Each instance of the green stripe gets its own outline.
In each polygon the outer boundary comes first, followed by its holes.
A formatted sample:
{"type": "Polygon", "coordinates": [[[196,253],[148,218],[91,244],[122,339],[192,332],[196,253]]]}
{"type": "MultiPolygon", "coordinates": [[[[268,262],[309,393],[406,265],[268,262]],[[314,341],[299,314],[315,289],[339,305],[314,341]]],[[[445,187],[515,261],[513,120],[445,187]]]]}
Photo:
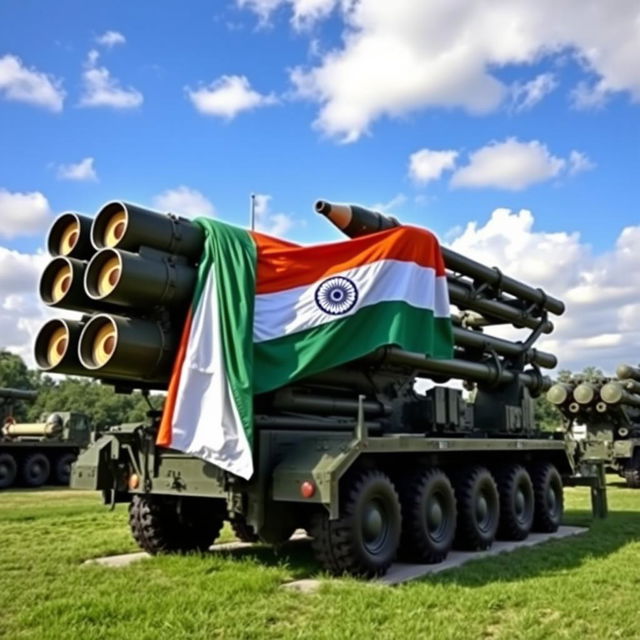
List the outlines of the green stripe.
{"type": "Polygon", "coordinates": [[[394,344],[404,349],[437,358],[451,358],[453,354],[453,338],[450,318],[434,318],[432,311],[416,308],[404,302],[390,301],[362,308],[354,315],[330,322],[309,330],[254,344],[254,393],[269,391],[295,380],[348,362],[370,353],[380,346],[394,344]]]}
{"type": "Polygon", "coordinates": [[[255,294],[256,262],[257,258],[255,243],[247,231],[209,218],[199,218],[194,221],[205,231],[205,245],[198,271],[198,277],[193,299],[193,310],[200,303],[203,289],[211,270],[215,268],[221,326],[221,339],[226,376],[229,381],[232,393],[250,445],[253,441],[253,325],[255,294]]]}

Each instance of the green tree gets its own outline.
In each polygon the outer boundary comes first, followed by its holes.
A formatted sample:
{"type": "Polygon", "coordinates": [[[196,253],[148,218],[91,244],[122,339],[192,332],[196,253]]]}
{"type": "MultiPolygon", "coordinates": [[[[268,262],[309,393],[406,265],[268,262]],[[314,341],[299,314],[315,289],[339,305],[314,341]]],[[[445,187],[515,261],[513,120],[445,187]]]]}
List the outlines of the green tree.
{"type": "MultiPolygon", "coordinates": [[[[40,383],[40,378],[39,373],[28,369],[20,356],[11,353],[5,350],[0,350],[0,387],[12,388],[23,390],[37,390],[40,383]]],[[[28,407],[26,401],[16,401],[13,405],[11,412],[17,421],[24,421],[28,414],[28,407]]],[[[8,411],[9,403],[0,399],[0,423],[8,411]]]]}

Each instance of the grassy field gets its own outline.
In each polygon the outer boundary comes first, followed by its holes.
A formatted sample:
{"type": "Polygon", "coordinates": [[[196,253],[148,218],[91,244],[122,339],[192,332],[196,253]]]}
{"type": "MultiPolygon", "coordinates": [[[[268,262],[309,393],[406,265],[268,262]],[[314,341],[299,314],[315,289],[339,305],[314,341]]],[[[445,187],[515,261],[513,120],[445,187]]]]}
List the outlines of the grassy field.
{"type": "MultiPolygon", "coordinates": [[[[327,580],[319,593],[305,596],[278,588],[282,583],[296,578],[320,576],[306,543],[291,544],[277,554],[265,547],[203,556],[157,557],[120,569],[81,565],[88,558],[136,550],[126,525],[126,509],[121,506],[111,513],[101,505],[95,494],[60,490],[17,490],[0,494],[0,638],[152,638],[420,638],[455,639],[640,638],[638,595],[640,591],[640,492],[612,486],[609,492],[611,518],[594,523],[589,534],[474,563],[450,572],[394,588],[350,580],[327,580]]],[[[567,489],[567,524],[589,524],[590,520],[587,489],[567,489]]]]}

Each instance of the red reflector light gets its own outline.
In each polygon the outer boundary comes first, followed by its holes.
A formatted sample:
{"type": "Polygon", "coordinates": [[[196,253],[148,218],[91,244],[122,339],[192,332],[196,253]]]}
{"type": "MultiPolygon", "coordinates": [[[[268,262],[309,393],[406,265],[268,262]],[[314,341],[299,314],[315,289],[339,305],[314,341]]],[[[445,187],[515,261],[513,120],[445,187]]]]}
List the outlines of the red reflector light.
{"type": "Polygon", "coordinates": [[[300,485],[300,492],[303,498],[310,498],[314,496],[316,490],[316,486],[312,482],[306,481],[300,485]]]}

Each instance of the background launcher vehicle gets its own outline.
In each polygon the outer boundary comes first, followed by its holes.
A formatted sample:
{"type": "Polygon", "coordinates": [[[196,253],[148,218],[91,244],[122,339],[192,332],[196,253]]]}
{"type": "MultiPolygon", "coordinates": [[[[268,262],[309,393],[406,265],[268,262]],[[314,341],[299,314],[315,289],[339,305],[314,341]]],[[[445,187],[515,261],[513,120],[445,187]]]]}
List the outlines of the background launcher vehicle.
{"type": "MultiPolygon", "coordinates": [[[[298,527],[308,530],[317,559],[329,572],[369,576],[383,574],[397,555],[429,564],[443,560],[453,545],[469,549],[487,549],[496,538],[522,540],[532,531],[555,531],[563,516],[563,483],[593,482],[594,496],[604,498],[600,475],[576,477],[576,461],[564,434],[541,433],[534,421],[532,399],[552,385],[540,369],[556,367],[556,356],[534,348],[537,338],[554,330],[550,315],[564,313],[564,304],[547,293],[450,250],[443,249],[449,296],[453,306],[454,358],[438,360],[390,345],[332,370],[323,371],[254,398],[254,474],[248,482],[202,460],[155,444],[160,415],[151,412],[148,423],[114,425],[87,448],[74,466],[72,486],[103,491],[107,503],[129,502],[131,531],[139,546],[152,553],[204,550],[214,541],[226,519],[242,539],[281,544],[298,527]],[[485,327],[510,324],[522,337],[517,342],[487,335],[485,327]],[[473,393],[473,402],[463,399],[461,391],[439,385],[450,379],[462,380],[473,393]],[[417,378],[436,383],[424,394],[413,389],[417,378]]],[[[43,273],[39,292],[46,305],[83,312],[82,320],[50,320],[41,328],[34,347],[38,364],[45,371],[97,377],[121,390],[166,388],[184,319],[193,291],[203,240],[202,230],[190,221],[121,202],[105,204],[93,220],[71,212],[58,217],[48,236],[48,249],[54,257],[43,273]]],[[[399,226],[397,221],[364,208],[319,201],[315,208],[351,238],[399,226]]]]}
{"type": "Polygon", "coordinates": [[[43,415],[39,423],[18,423],[13,417],[13,407],[16,402],[35,399],[37,393],[33,391],[5,388],[0,388],[0,489],[5,489],[17,483],[30,487],[36,487],[46,483],[69,484],[71,465],[76,458],[81,448],[90,443],[91,431],[88,417],[81,413],[58,411],[43,415]]]}

